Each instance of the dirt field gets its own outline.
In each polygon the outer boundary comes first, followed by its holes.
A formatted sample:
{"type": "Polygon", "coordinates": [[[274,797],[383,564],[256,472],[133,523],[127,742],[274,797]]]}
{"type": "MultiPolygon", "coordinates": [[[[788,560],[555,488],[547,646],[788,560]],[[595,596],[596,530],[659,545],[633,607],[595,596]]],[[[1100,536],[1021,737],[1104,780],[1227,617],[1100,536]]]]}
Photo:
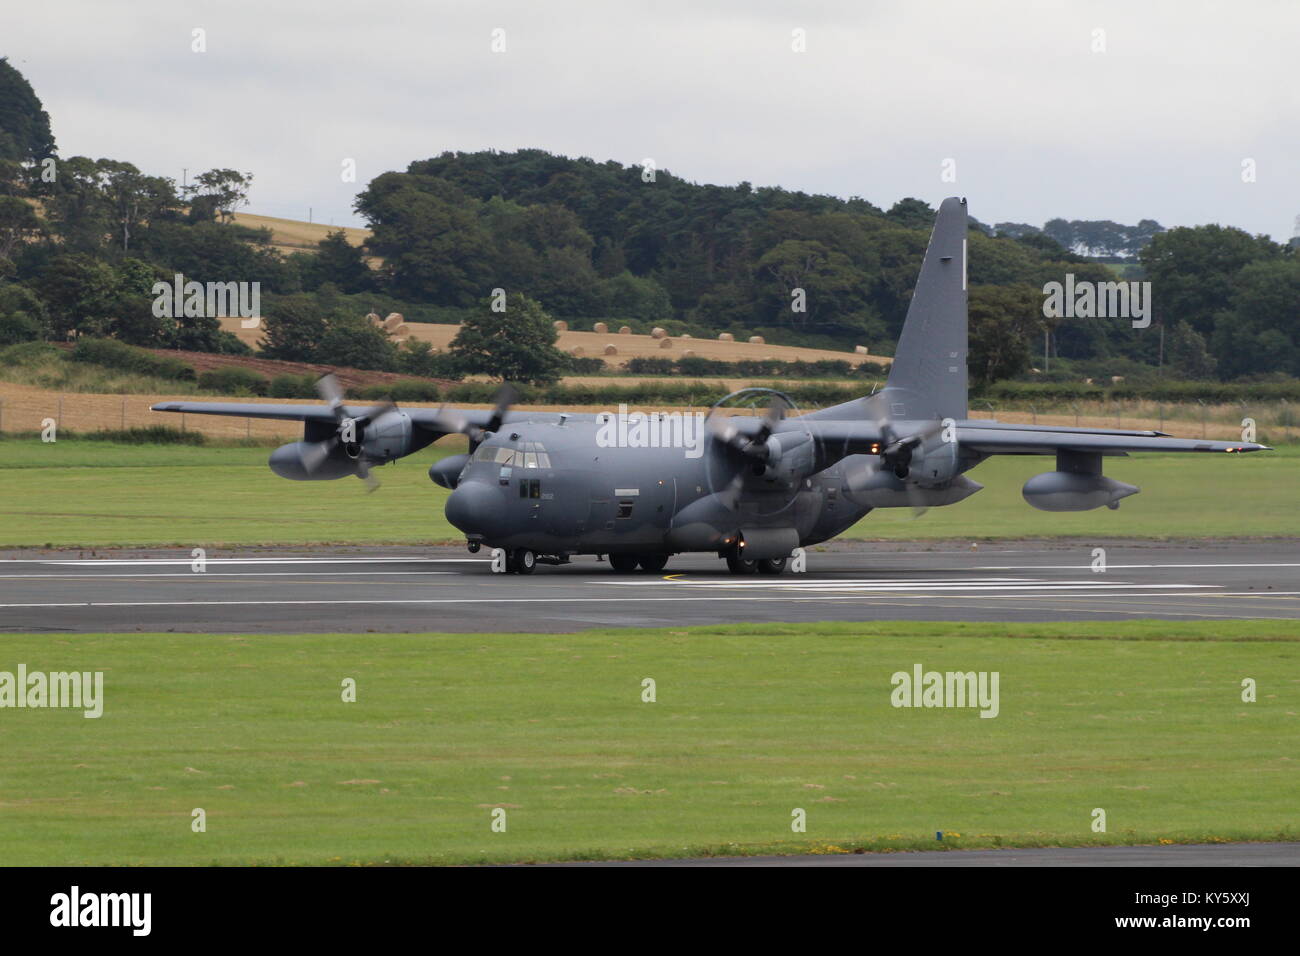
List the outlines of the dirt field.
{"type": "MultiPolygon", "coordinates": [[[[254,356],[237,356],[179,350],[147,349],[151,353],[165,357],[176,358],[190,365],[199,373],[225,367],[238,367],[250,369],[271,378],[284,374],[321,376],[331,371],[345,389],[410,380],[414,376],[388,372],[258,358],[254,356]]],[[[428,379],[444,388],[458,383],[442,379],[428,379]]]]}

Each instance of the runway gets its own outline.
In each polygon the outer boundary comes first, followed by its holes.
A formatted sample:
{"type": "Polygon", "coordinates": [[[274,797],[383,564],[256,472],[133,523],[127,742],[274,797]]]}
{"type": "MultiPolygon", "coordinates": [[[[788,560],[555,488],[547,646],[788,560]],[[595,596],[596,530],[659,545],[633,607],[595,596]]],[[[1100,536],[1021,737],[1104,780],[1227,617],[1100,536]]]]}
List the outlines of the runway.
{"type": "Polygon", "coordinates": [[[985,621],[1276,619],[1300,619],[1300,540],[1231,541],[1227,542],[949,543],[848,543],[809,552],[807,573],[735,578],[711,555],[677,555],[662,574],[619,575],[591,557],[561,567],[542,566],[531,576],[492,574],[488,557],[450,548],[361,548],[211,551],[199,570],[189,551],[9,552],[0,557],[0,632],[156,632],[243,633],[404,632],[564,632],[600,627],[647,627],[745,622],[916,620],[985,621]]]}

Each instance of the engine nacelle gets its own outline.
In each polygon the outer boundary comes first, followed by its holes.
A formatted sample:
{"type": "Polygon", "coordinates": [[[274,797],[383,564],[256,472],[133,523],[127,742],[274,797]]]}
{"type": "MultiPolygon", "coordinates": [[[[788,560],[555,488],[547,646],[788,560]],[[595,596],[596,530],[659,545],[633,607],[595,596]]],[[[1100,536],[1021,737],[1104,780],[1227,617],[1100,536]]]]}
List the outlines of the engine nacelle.
{"type": "Polygon", "coordinates": [[[442,487],[454,490],[457,486],[461,474],[470,459],[470,454],[458,454],[446,457],[432,465],[429,469],[428,473],[431,480],[442,487]]]}
{"type": "Polygon", "coordinates": [[[854,502],[870,508],[914,507],[937,507],[957,503],[982,490],[984,486],[964,475],[956,475],[941,485],[931,486],[913,483],[900,479],[889,468],[881,468],[872,458],[864,458],[867,467],[847,470],[845,482],[846,490],[854,502]]]}
{"type": "Polygon", "coordinates": [[[332,422],[307,421],[304,426],[305,440],[280,446],[271,454],[268,464],[277,475],[292,480],[331,480],[363,474],[365,467],[384,463],[404,456],[428,443],[432,435],[417,443],[409,416],[399,409],[391,408],[370,421],[345,419],[339,425],[332,422]]]}
{"type": "Polygon", "coordinates": [[[318,442],[301,441],[282,445],[273,451],[268,462],[270,469],[280,477],[292,480],[332,480],[357,475],[356,462],[347,455],[341,446],[337,448],[316,465],[318,442]],[[314,467],[308,468],[307,462],[312,462],[314,467]]]}
{"type": "Polygon", "coordinates": [[[769,457],[764,472],[766,477],[780,481],[788,487],[792,487],[800,482],[815,470],[815,446],[810,433],[791,432],[772,436],[767,443],[769,457]]]}
{"type": "Polygon", "coordinates": [[[1121,499],[1139,492],[1139,487],[1098,474],[1087,474],[1065,471],[1054,471],[1036,475],[1028,480],[1021,491],[1027,503],[1040,510],[1055,512],[1085,511],[1105,506],[1115,509],[1121,499]]]}
{"type": "Polygon", "coordinates": [[[360,428],[360,446],[359,451],[368,461],[377,463],[393,460],[404,456],[413,452],[412,433],[412,425],[409,417],[399,409],[391,408],[360,428]]]}

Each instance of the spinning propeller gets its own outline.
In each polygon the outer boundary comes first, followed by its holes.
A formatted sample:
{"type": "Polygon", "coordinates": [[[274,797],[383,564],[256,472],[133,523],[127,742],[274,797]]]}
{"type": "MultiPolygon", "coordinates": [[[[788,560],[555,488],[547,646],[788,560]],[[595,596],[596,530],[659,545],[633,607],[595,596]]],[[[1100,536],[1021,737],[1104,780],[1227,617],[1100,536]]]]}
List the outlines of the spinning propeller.
{"type": "Polygon", "coordinates": [[[349,416],[343,403],[343,392],[334,374],[326,374],[316,382],[316,389],[331,409],[338,426],[329,438],[306,445],[301,453],[303,468],[309,474],[317,471],[339,448],[355,462],[356,473],[366,484],[371,493],[379,487],[379,482],[371,473],[365,454],[364,432],[367,425],[397,407],[390,401],[380,403],[358,416],[349,416]]]}
{"type": "Polygon", "coordinates": [[[493,410],[488,422],[481,426],[473,424],[461,410],[452,409],[442,406],[434,416],[434,425],[440,432],[465,434],[469,439],[471,452],[488,434],[499,430],[506,414],[512,405],[516,403],[519,397],[517,390],[506,382],[496,393],[493,410]]]}

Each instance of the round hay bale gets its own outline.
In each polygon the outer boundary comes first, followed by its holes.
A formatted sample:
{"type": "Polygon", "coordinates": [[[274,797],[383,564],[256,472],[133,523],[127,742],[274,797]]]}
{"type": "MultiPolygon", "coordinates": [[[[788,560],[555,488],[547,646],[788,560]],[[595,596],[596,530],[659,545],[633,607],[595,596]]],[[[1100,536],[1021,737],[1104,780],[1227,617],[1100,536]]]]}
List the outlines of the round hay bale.
{"type": "Polygon", "coordinates": [[[683,357],[694,357],[696,353],[691,349],[687,349],[682,353],[683,357]]]}
{"type": "Polygon", "coordinates": [[[660,327],[654,327],[650,333],[652,338],[657,339],[664,339],[667,335],[666,330],[660,327]]]}
{"type": "Polygon", "coordinates": [[[689,339],[693,337],[690,334],[684,333],[679,336],[679,337],[683,339],[689,339]]]}
{"type": "Polygon", "coordinates": [[[562,332],[568,330],[568,323],[564,320],[555,320],[553,324],[554,330],[562,332]]]}
{"type": "Polygon", "coordinates": [[[390,331],[404,322],[403,316],[398,313],[390,313],[384,320],[383,324],[384,328],[390,331]]]}
{"type": "Polygon", "coordinates": [[[593,326],[593,331],[600,334],[608,334],[608,327],[606,323],[602,322],[596,322],[593,326]]]}
{"type": "Polygon", "coordinates": [[[382,324],[382,319],[378,314],[374,312],[367,313],[366,319],[372,323],[378,325],[382,324]]]}
{"type": "Polygon", "coordinates": [[[405,336],[409,335],[409,328],[406,323],[402,322],[388,330],[391,335],[397,337],[405,336]]]}
{"type": "Polygon", "coordinates": [[[584,355],[585,351],[583,347],[579,346],[570,350],[570,354],[575,357],[580,357],[584,355]]]}
{"type": "Polygon", "coordinates": [[[867,347],[858,344],[855,348],[855,354],[862,355],[866,355],[869,351],[867,347]]]}
{"type": "Polygon", "coordinates": [[[766,344],[764,337],[756,335],[749,337],[748,341],[750,344],[754,344],[759,345],[766,344]]]}
{"type": "Polygon", "coordinates": [[[620,335],[631,335],[632,331],[629,326],[624,326],[620,327],[619,332],[620,335]]]}
{"type": "Polygon", "coordinates": [[[671,338],[664,338],[659,341],[659,348],[662,349],[671,348],[673,344],[671,338]]]}
{"type": "Polygon", "coordinates": [[[720,333],[718,337],[719,341],[734,342],[735,338],[733,334],[728,332],[720,333]]]}
{"type": "Polygon", "coordinates": [[[612,344],[607,344],[604,349],[604,354],[608,356],[618,355],[617,347],[612,344]]]}

